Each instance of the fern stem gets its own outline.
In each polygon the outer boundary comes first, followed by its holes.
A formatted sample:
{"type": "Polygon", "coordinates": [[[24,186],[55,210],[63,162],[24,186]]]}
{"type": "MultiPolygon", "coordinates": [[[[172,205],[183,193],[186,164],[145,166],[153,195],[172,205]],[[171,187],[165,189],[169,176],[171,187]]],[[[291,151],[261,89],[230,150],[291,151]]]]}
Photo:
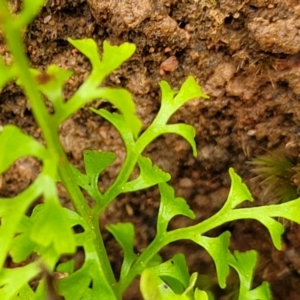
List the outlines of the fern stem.
{"type": "Polygon", "coordinates": [[[24,45],[22,41],[21,30],[18,23],[9,11],[5,1],[0,0],[0,18],[5,34],[6,40],[14,60],[14,66],[21,81],[26,95],[31,107],[35,119],[42,132],[50,156],[53,161],[58,161],[58,171],[60,178],[68,192],[71,200],[76,210],[87,222],[92,230],[94,231],[97,238],[93,240],[93,245],[98,257],[99,262],[105,275],[107,280],[111,286],[116,282],[104,245],[100,231],[98,221],[93,220],[90,209],[80,189],[75,182],[70,168],[70,164],[61,145],[58,135],[58,129],[54,120],[53,116],[49,114],[42,98],[36,86],[36,83],[30,71],[29,63],[25,53],[24,45]]]}

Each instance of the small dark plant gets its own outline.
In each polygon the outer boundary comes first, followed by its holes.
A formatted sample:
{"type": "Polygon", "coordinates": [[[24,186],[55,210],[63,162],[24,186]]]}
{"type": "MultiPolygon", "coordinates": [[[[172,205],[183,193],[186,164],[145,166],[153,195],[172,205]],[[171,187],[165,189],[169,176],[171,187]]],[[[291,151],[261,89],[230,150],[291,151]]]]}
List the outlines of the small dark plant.
{"type": "Polygon", "coordinates": [[[252,165],[251,170],[256,176],[252,179],[262,187],[263,191],[263,198],[270,199],[265,202],[285,202],[298,197],[299,196],[300,176],[300,170],[295,158],[288,155],[283,151],[278,150],[276,151],[270,151],[253,159],[250,163],[252,165]]]}

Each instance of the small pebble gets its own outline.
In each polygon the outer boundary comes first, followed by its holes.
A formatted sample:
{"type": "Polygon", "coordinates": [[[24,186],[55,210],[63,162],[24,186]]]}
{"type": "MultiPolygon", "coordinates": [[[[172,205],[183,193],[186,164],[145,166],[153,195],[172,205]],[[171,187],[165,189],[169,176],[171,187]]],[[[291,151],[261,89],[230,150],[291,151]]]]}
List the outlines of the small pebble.
{"type": "Polygon", "coordinates": [[[179,186],[182,188],[192,188],[194,185],[193,181],[189,178],[185,177],[186,178],[182,178],[179,182],[179,186]]]}
{"type": "Polygon", "coordinates": [[[175,56],[171,56],[161,63],[160,68],[160,72],[159,70],[160,75],[164,75],[166,71],[167,72],[172,72],[177,68],[179,63],[178,62],[177,58],[175,56]]]}
{"type": "Polygon", "coordinates": [[[46,24],[51,20],[52,16],[50,15],[49,15],[45,17],[43,21],[44,23],[45,24],[46,24]]]}
{"type": "Polygon", "coordinates": [[[247,134],[248,136],[252,136],[256,135],[256,130],[255,129],[252,129],[248,130],[247,134]]]}

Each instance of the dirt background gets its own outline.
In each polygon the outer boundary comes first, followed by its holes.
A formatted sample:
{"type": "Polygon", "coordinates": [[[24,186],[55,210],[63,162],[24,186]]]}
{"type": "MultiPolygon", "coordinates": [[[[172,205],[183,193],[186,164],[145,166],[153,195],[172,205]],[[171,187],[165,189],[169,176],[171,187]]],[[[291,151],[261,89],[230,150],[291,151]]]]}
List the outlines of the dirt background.
{"type": "MultiPolygon", "coordinates": [[[[195,100],[189,103],[173,116],[171,122],[183,122],[193,125],[197,132],[198,157],[194,159],[188,144],[178,136],[169,135],[160,138],[148,147],[145,154],[172,176],[172,184],[179,195],[185,197],[195,212],[198,220],[203,220],[218,210],[223,204],[229,189],[228,167],[233,167],[247,181],[256,197],[256,205],[272,202],[251,179],[250,167],[247,161],[267,150],[283,149],[288,153],[298,157],[300,126],[300,6],[297,0],[129,0],[50,0],[24,34],[24,39],[32,66],[43,69],[51,63],[74,71],[74,75],[66,87],[66,98],[76,90],[90,70],[89,62],[67,43],[67,38],[95,38],[100,48],[105,39],[115,45],[127,41],[135,43],[137,47],[136,54],[106,80],[105,85],[126,87],[132,94],[145,127],[149,125],[159,109],[160,103],[159,80],[167,80],[176,90],[189,75],[193,75],[211,100],[195,100]]],[[[260,284],[262,280],[270,281],[275,299],[300,299],[300,231],[298,225],[285,222],[286,230],[283,239],[283,252],[275,250],[265,229],[254,221],[241,221],[225,225],[210,234],[217,234],[228,229],[232,234],[232,249],[246,250],[254,248],[260,252],[260,259],[254,284],[260,284]]],[[[85,149],[98,149],[114,151],[118,154],[118,161],[100,178],[104,189],[113,181],[124,158],[124,148],[118,134],[108,123],[84,108],[61,126],[61,140],[70,158],[75,165],[82,168],[82,154],[85,149]]],[[[145,247],[155,235],[155,226],[159,195],[156,187],[143,192],[121,196],[109,208],[102,218],[102,224],[123,221],[132,221],[136,226],[137,232],[136,247],[137,251],[145,247]]],[[[15,124],[40,140],[40,133],[31,114],[30,108],[20,89],[11,83],[0,93],[0,125],[15,124]]],[[[212,285],[218,299],[234,299],[237,286],[236,275],[229,276],[227,291],[222,291],[217,288],[213,263],[206,253],[191,243],[176,243],[163,250],[162,255],[167,258],[177,251],[186,253],[191,272],[196,270],[201,274],[212,274],[212,285]]],[[[0,179],[0,195],[8,197],[16,194],[30,184],[38,172],[39,166],[32,158],[18,160],[0,179]]],[[[105,240],[115,271],[120,268],[119,257],[121,253],[111,235],[105,232],[105,240]]],[[[141,299],[136,282],[126,294],[123,299],[141,299]]],[[[0,43],[0,51],[8,63],[11,59],[4,45],[0,43]]],[[[20,4],[17,0],[10,0],[12,10],[18,11],[20,4]]],[[[179,218],[173,221],[172,226],[183,225],[183,220],[179,218]]],[[[110,107],[98,100],[94,107],[110,107]]],[[[67,200],[67,195],[61,190],[61,198],[67,200]]]]}

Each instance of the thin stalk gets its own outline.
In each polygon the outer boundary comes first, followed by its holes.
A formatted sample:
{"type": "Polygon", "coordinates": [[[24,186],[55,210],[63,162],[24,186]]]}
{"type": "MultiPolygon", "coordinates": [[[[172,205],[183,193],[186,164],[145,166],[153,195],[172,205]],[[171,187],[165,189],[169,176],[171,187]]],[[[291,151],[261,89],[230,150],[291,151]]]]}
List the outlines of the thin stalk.
{"type": "Polygon", "coordinates": [[[138,138],[136,142],[132,141],[131,143],[127,143],[126,146],[127,155],[123,164],[121,170],[113,184],[109,188],[103,196],[103,200],[95,209],[100,215],[112,201],[121,193],[120,189],[124,183],[126,183],[134,168],[137,162],[139,155],[141,155],[147,145],[149,145],[156,136],[153,133],[153,125],[149,125],[151,126],[138,138]]]}
{"type": "Polygon", "coordinates": [[[91,220],[91,222],[92,228],[97,238],[93,240],[94,248],[95,249],[102,269],[108,282],[113,288],[114,290],[114,285],[116,285],[116,280],[109,260],[103,240],[100,227],[99,224],[99,219],[96,214],[91,220]]]}
{"type": "MultiPolygon", "coordinates": [[[[141,273],[145,268],[148,263],[162,248],[171,243],[180,240],[191,240],[191,232],[193,236],[195,232],[195,228],[197,225],[197,235],[200,235],[207,231],[205,227],[201,228],[200,224],[192,226],[186,228],[182,228],[171,231],[164,234],[159,237],[156,237],[142,253],[138,258],[130,270],[126,277],[119,281],[117,285],[117,292],[121,294],[125,291],[137,275],[141,273]]],[[[213,221],[211,228],[215,228],[213,221]]]]}
{"type": "Polygon", "coordinates": [[[156,237],[142,253],[138,258],[125,278],[118,282],[117,287],[118,292],[120,293],[124,292],[131,283],[134,278],[144,270],[147,264],[162,248],[171,243],[180,240],[193,240],[196,231],[197,233],[197,237],[220,225],[226,222],[229,215],[230,221],[240,219],[236,214],[224,214],[224,210],[222,208],[218,213],[214,215],[210,218],[198,224],[191,226],[183,228],[176,229],[168,232],[163,233],[156,237]],[[222,214],[226,216],[224,221],[224,216],[222,219],[222,214]]]}
{"type": "Polygon", "coordinates": [[[133,150],[129,150],[121,169],[121,170],[113,184],[112,184],[103,196],[103,201],[96,206],[95,209],[95,213],[99,216],[116,197],[120,194],[121,194],[121,189],[123,184],[126,183],[133,170],[133,169],[137,162],[137,159],[140,154],[132,151],[133,150]]]}
{"type": "Polygon", "coordinates": [[[72,181],[72,176],[68,167],[68,161],[59,141],[56,125],[52,116],[48,112],[41,96],[36,86],[37,85],[31,73],[28,61],[26,57],[23,43],[21,39],[20,29],[14,26],[14,18],[6,14],[10,14],[1,0],[0,2],[0,9],[4,12],[1,16],[4,24],[5,36],[14,60],[14,64],[18,67],[19,71],[18,73],[21,80],[26,95],[30,103],[34,117],[41,130],[49,152],[49,153],[55,162],[59,156],[59,172],[63,181],[66,181],[66,187],[70,193],[74,205],[79,214],[88,219],[90,209],[83,197],[78,187],[72,181]]]}
{"type": "Polygon", "coordinates": [[[91,216],[91,210],[81,192],[80,188],[75,184],[68,160],[62,147],[59,141],[57,129],[53,117],[49,114],[42,98],[36,86],[36,83],[29,69],[29,65],[22,40],[20,30],[15,24],[18,24],[10,14],[5,1],[0,0],[0,17],[5,33],[6,40],[14,60],[14,64],[19,70],[18,75],[21,80],[26,95],[30,103],[34,117],[41,130],[51,157],[55,162],[59,158],[58,170],[62,181],[70,196],[72,202],[76,210],[88,223],[91,228],[96,234],[97,238],[93,241],[94,247],[97,253],[99,261],[108,282],[112,285],[116,282],[110,263],[108,259],[99,227],[98,218],[96,223],[91,216]]]}
{"type": "Polygon", "coordinates": [[[146,267],[148,263],[164,246],[169,244],[165,242],[164,236],[159,236],[161,237],[156,236],[155,238],[141,254],[132,267],[126,277],[121,280],[117,283],[117,285],[116,289],[119,294],[122,294],[128,287],[132,282],[136,276],[142,272],[146,267]]]}

